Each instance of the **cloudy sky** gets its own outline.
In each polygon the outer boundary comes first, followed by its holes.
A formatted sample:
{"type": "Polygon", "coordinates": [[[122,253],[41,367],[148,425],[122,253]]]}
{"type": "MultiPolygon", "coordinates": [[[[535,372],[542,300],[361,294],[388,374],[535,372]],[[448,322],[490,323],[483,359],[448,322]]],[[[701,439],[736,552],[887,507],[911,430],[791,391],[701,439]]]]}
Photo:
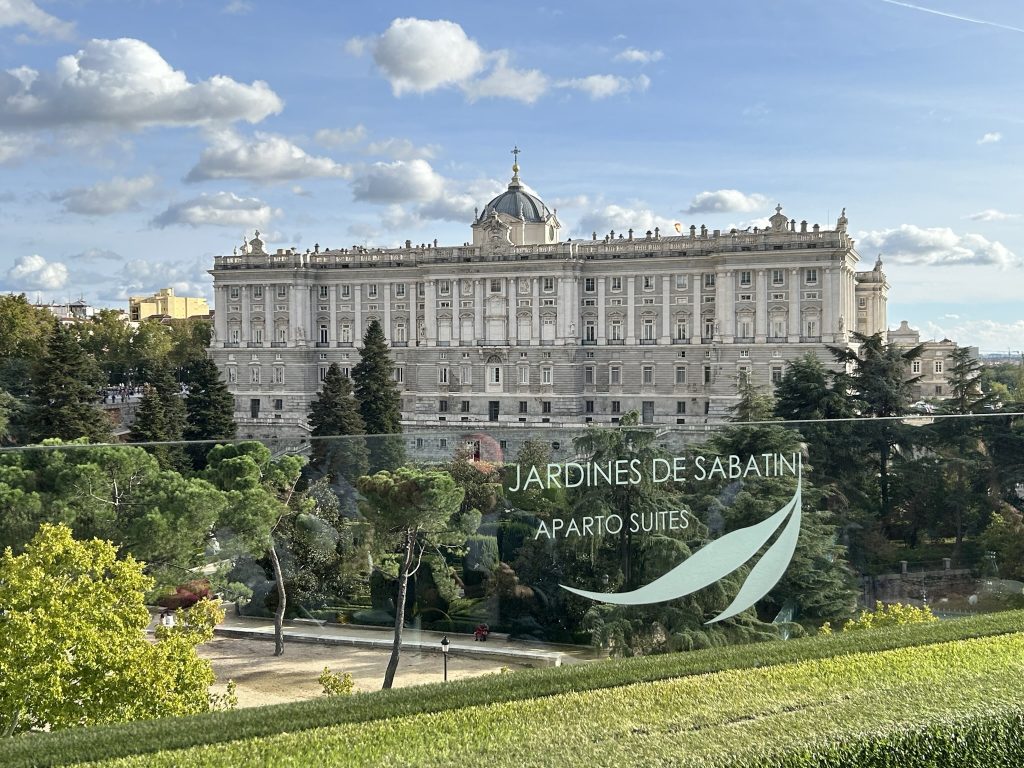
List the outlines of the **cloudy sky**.
{"type": "Polygon", "coordinates": [[[950,337],[989,351],[1024,350],[1024,97],[1024,5],[1017,0],[930,0],[923,5],[892,0],[657,2],[606,4],[544,0],[538,5],[455,2],[370,4],[244,0],[0,0],[0,287],[50,301],[82,296],[101,305],[123,306],[127,295],[167,286],[208,296],[210,261],[259,227],[273,247],[466,241],[473,212],[507,183],[513,145],[519,144],[523,179],[551,205],[572,235],[707,224],[710,229],[758,224],[780,203],[792,218],[830,226],[844,206],[866,267],[881,253],[890,282],[889,326],[905,318],[931,338],[950,337]]]}

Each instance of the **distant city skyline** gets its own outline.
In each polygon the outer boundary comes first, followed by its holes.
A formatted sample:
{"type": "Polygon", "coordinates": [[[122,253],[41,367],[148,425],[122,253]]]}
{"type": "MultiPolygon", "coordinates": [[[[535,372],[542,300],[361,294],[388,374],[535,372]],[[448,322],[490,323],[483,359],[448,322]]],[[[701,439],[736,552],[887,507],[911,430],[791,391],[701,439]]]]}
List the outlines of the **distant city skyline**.
{"type": "Polygon", "coordinates": [[[889,327],[907,319],[923,335],[1002,353],[1024,349],[1024,313],[1021,307],[1024,207],[1018,171],[1024,159],[1024,108],[1019,97],[1024,6],[1005,0],[976,3],[854,0],[841,6],[802,0],[772,6],[734,0],[696,6],[651,1],[607,8],[567,2],[515,8],[488,5],[393,3],[375,8],[315,2],[283,5],[257,2],[189,3],[0,0],[0,216],[4,220],[0,291],[21,291],[44,302],[84,298],[99,305],[126,306],[128,296],[172,286],[178,293],[212,298],[208,268],[258,227],[271,247],[399,246],[406,240],[452,245],[469,240],[473,211],[506,186],[516,145],[523,180],[558,211],[563,237],[705,225],[711,230],[762,226],[779,203],[788,217],[829,228],[845,206],[864,270],[881,254],[890,283],[889,327]]]}

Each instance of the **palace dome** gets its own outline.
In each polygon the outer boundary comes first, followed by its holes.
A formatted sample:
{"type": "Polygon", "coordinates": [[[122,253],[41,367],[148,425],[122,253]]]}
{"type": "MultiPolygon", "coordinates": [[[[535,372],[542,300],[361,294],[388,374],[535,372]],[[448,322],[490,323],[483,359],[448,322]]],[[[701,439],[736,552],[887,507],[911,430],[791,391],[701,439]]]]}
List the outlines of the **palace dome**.
{"type": "Polygon", "coordinates": [[[513,176],[507,190],[494,198],[485,206],[477,221],[481,221],[495,213],[501,213],[517,218],[521,218],[527,222],[544,223],[549,219],[551,213],[545,203],[534,195],[526,191],[521,182],[518,175],[518,164],[513,166],[513,176]]]}

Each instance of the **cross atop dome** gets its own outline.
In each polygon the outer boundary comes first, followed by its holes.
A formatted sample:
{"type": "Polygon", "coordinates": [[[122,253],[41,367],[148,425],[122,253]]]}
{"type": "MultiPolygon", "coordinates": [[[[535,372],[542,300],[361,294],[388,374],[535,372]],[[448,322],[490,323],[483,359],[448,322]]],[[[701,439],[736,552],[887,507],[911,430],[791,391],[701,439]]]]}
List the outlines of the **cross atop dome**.
{"type": "Polygon", "coordinates": [[[509,185],[510,188],[521,186],[521,182],[518,176],[519,171],[518,156],[521,152],[521,151],[516,144],[511,152],[514,156],[514,162],[512,167],[513,175],[512,179],[509,185]]]}

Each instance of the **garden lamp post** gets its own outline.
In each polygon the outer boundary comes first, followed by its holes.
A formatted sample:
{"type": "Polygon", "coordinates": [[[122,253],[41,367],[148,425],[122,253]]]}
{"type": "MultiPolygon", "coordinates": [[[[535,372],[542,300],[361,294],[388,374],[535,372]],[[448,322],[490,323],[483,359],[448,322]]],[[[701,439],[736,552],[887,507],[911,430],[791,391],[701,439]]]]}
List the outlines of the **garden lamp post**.
{"type": "Polygon", "coordinates": [[[445,634],[440,641],[443,660],[444,677],[443,678],[446,683],[447,680],[447,662],[450,642],[445,634]]]}

